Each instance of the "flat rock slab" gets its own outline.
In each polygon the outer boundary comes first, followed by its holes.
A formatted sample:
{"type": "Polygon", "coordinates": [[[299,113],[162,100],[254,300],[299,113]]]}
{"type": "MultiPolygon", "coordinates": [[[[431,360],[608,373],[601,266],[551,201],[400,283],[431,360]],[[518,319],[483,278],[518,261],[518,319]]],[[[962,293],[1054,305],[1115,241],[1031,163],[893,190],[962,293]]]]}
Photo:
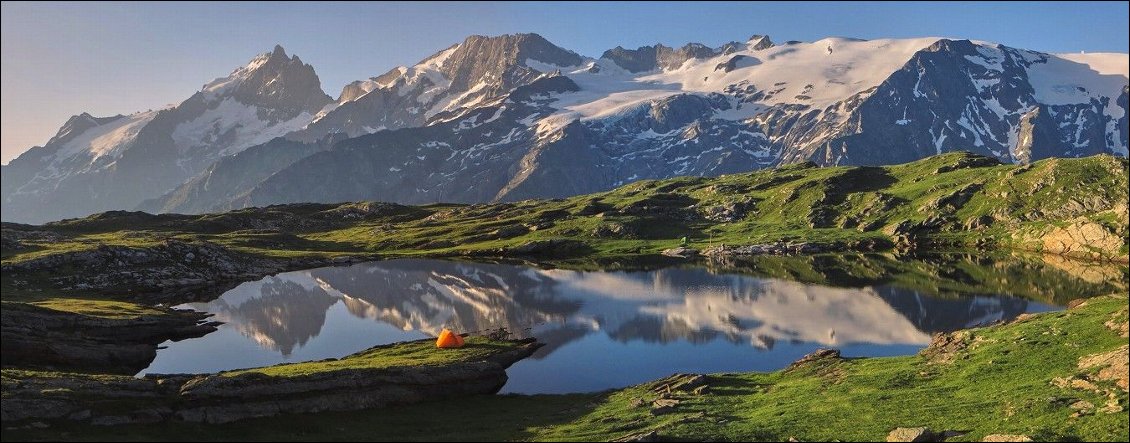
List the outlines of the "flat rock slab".
{"type": "Polygon", "coordinates": [[[536,351],[542,345],[531,339],[504,341],[476,337],[468,339],[468,346],[456,350],[436,349],[431,339],[380,346],[343,358],[214,374],[190,375],[153,375],[139,379],[128,376],[69,374],[32,371],[4,370],[4,401],[0,407],[4,423],[52,420],[70,420],[99,424],[151,423],[172,420],[193,422],[222,423],[249,418],[284,414],[367,409],[463,396],[496,393],[507,381],[506,368],[536,351]],[[410,364],[395,359],[405,353],[434,358],[423,364],[410,364]]]}

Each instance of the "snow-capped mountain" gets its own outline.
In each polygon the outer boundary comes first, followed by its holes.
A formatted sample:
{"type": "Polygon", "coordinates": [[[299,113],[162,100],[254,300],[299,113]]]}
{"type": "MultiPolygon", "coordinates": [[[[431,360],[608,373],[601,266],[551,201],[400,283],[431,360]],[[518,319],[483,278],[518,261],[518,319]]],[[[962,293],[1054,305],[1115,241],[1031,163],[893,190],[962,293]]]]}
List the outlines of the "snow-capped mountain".
{"type": "Polygon", "coordinates": [[[97,118],[85,113],[72,117],[45,146],[33,148],[3,168],[3,212],[5,220],[42,221],[113,209],[132,209],[145,199],[159,197],[198,174],[217,160],[305,127],[321,109],[333,100],[322,91],[313,68],[276,46],[273,51],[258,56],[229,75],[205,84],[202,89],[178,105],[124,116],[97,118]]]}
{"type": "MultiPolygon", "coordinates": [[[[504,201],[602,191],[634,180],[685,175],[719,175],[808,160],[823,165],[863,165],[900,163],[947,151],[968,150],[1016,163],[1048,157],[1127,153],[1127,54],[1047,54],[983,42],[937,38],[864,40],[837,38],[777,45],[764,35],[714,48],[692,43],[676,49],[660,45],[629,49],[615,47],[594,60],[558,47],[533,33],[495,37],[473,36],[414,65],[346,85],[336,102],[308,100],[310,117],[290,117],[263,134],[287,136],[256,146],[213,139],[216,149],[193,173],[174,176],[161,192],[180,187],[140,206],[149,211],[200,212],[274,203],[310,201],[379,200],[406,203],[504,201]]],[[[4,202],[7,210],[13,192],[52,174],[32,151],[16,161],[31,166],[5,167],[4,202]]],[[[118,149],[117,134],[102,142],[84,141],[83,155],[118,149]]],[[[111,123],[122,128],[150,125],[141,114],[111,123]]],[[[65,139],[76,130],[65,127],[57,138],[65,139]]],[[[199,94],[227,84],[219,80],[199,94]]],[[[80,129],[92,123],[69,122],[80,129]]]]}
{"type": "Polygon", "coordinates": [[[308,127],[290,138],[307,141],[317,140],[330,133],[344,133],[351,137],[372,133],[379,130],[423,126],[446,114],[472,108],[530,82],[543,74],[536,68],[548,65],[578,65],[583,60],[581,56],[558,47],[536,34],[518,34],[491,38],[475,35],[430,57],[411,67],[398,67],[380,76],[349,84],[343,90],[336,104],[326,109],[308,127]]]}

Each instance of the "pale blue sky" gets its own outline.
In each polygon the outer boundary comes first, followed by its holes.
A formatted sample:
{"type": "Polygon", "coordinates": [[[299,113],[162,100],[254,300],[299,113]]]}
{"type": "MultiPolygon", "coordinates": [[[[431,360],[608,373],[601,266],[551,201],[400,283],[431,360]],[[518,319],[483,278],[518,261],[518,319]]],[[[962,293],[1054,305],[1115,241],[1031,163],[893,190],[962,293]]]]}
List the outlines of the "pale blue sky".
{"type": "Polygon", "coordinates": [[[494,35],[519,32],[537,32],[558,45],[593,58],[613,46],[637,47],[658,42],[674,46],[693,41],[715,46],[731,40],[744,40],[752,34],[769,34],[774,41],[798,40],[809,41],[831,36],[867,38],[941,36],[986,40],[1046,52],[1127,52],[1129,16],[1127,2],[1093,3],[1022,2],[1010,3],[798,3],[794,2],[684,3],[280,3],[3,3],[0,18],[0,64],[2,71],[0,146],[4,163],[30,147],[47,141],[68,117],[85,111],[100,116],[150,109],[184,100],[209,80],[222,76],[278,43],[314,66],[327,93],[335,97],[347,82],[380,74],[397,65],[409,65],[472,34],[494,35]]]}

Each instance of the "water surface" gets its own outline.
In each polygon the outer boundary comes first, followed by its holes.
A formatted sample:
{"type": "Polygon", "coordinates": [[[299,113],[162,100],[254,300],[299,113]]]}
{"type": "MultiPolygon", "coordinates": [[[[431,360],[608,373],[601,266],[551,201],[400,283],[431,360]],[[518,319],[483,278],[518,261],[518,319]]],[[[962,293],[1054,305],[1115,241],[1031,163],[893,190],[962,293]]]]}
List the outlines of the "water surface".
{"type": "MultiPolygon", "coordinates": [[[[813,283],[698,267],[681,267],[639,271],[578,271],[433,260],[394,260],[284,273],[239,285],[212,302],[181,306],[211,313],[225,325],[201,338],[166,343],[145,373],[209,372],[343,356],[375,345],[436,336],[444,326],[463,333],[505,327],[519,337],[534,336],[547,345],[531,358],[517,363],[508,372],[510,380],[502,392],[537,393],[587,392],[630,385],[679,372],[765,371],[779,369],[820,347],[835,347],[848,356],[911,355],[929,343],[931,334],[1010,319],[1022,313],[1055,309],[1053,304],[1002,294],[1001,287],[986,287],[984,293],[955,295],[899,283],[897,278],[852,279],[849,287],[834,286],[823,277],[813,283]]],[[[962,286],[977,291],[977,282],[964,281],[962,286]]]]}

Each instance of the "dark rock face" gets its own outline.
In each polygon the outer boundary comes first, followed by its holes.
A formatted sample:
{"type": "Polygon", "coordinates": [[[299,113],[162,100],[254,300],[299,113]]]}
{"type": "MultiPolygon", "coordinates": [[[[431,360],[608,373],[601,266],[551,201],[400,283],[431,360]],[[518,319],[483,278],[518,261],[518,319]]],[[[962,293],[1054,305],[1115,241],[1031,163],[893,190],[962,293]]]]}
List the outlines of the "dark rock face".
{"type": "Polygon", "coordinates": [[[451,82],[451,88],[455,90],[464,90],[485,79],[492,78],[502,79],[502,90],[508,90],[527,83],[542,73],[526,66],[526,59],[563,67],[580,66],[584,60],[577,54],[556,46],[537,34],[517,34],[497,37],[486,37],[477,35],[469,37],[455,50],[443,64],[441,70],[451,82]]]}
{"type": "Polygon", "coordinates": [[[643,72],[658,69],[668,70],[678,68],[688,60],[698,58],[708,58],[723,53],[728,48],[724,47],[719,51],[698,43],[689,43],[677,49],[658,44],[651,46],[646,46],[631,50],[618,46],[603,53],[601,57],[612,61],[622,68],[633,73],[643,72]]]}
{"type": "Polygon", "coordinates": [[[622,68],[632,73],[649,71],[657,68],[657,47],[662,45],[646,46],[634,50],[626,49],[620,46],[611,49],[604,52],[601,57],[612,61],[622,68]]]}
{"type": "Polygon", "coordinates": [[[1127,86],[1124,86],[1121,94],[1117,100],[1117,105],[1122,109],[1123,113],[1117,124],[1119,136],[1125,147],[1129,135],[1130,137],[1130,97],[1127,96],[1130,94],[1130,85],[1127,86]]]}
{"type": "Polygon", "coordinates": [[[1034,108],[1020,117],[1019,124],[1018,142],[1016,150],[1016,159],[1023,163],[1031,162],[1034,154],[1039,158],[1046,157],[1047,152],[1056,144],[1058,136],[1054,122],[1048,115],[1049,111],[1046,107],[1041,105],[1034,108]]]}
{"type": "Polygon", "coordinates": [[[720,70],[727,73],[737,69],[740,63],[748,63],[755,60],[750,57],[742,55],[735,55],[727,61],[716,66],[715,69],[716,71],[720,70]]]}
{"type": "Polygon", "coordinates": [[[660,68],[668,70],[679,68],[685,62],[691,59],[698,59],[711,57],[717,54],[713,49],[698,43],[689,43],[678,49],[667,48],[657,44],[657,63],[660,68]]]}

